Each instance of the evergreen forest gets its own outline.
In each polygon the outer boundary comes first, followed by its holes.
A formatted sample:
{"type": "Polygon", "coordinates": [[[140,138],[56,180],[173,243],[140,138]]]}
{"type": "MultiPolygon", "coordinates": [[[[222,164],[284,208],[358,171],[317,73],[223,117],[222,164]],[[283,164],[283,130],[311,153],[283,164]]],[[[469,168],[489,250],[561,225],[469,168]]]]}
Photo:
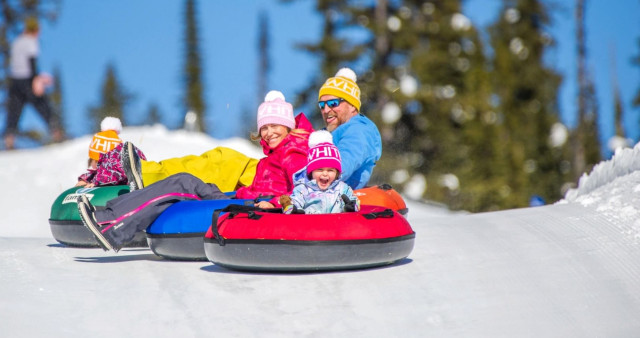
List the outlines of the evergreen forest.
{"type": "MultiPolygon", "coordinates": [[[[318,60],[316,76],[307,88],[299,88],[294,99],[297,106],[314,108],[319,85],[343,66],[356,70],[362,94],[362,112],[376,123],[382,135],[383,153],[370,184],[389,183],[399,191],[412,190],[412,197],[444,203],[451,209],[478,212],[530,206],[534,200],[556,202],[604,157],[597,124],[599,109],[593,77],[589,72],[584,13],[588,6],[588,0],[575,0],[575,60],[578,88],[575,111],[578,123],[570,129],[560,121],[558,90],[563,78],[544,57],[556,42],[548,32],[555,7],[551,0],[503,0],[496,20],[484,31],[479,31],[463,13],[464,0],[314,0],[316,11],[322,18],[321,39],[292,45],[292,52],[307,52],[318,60]]],[[[192,130],[212,133],[215,128],[204,123],[208,105],[203,95],[207,89],[201,78],[207,65],[201,56],[196,0],[184,0],[181,102],[189,115],[192,130]]],[[[58,0],[0,1],[0,92],[6,92],[10,39],[20,33],[21,21],[30,16],[55,23],[61,4],[58,0]]],[[[128,103],[136,97],[118,77],[116,65],[106,64],[104,70],[104,83],[96,91],[95,103],[87,108],[87,115],[96,126],[104,116],[126,117],[128,103]]],[[[259,98],[265,90],[271,63],[269,28],[270,19],[263,11],[258,18],[260,30],[255,44],[258,56],[256,93],[259,98]]],[[[52,97],[57,113],[64,117],[64,94],[56,80],[52,97]]],[[[148,109],[146,123],[158,122],[163,110],[152,102],[148,109]]],[[[623,110],[616,104],[616,136],[624,139],[626,135],[621,123],[623,110]]],[[[640,36],[636,54],[629,61],[640,67],[640,36]]],[[[640,108],[640,81],[636,96],[628,99],[640,108]]],[[[296,0],[274,1],[274,6],[284,6],[296,0]]],[[[57,81],[64,70],[56,69],[53,75],[57,81]]],[[[253,110],[240,113],[252,118],[253,110]]],[[[321,125],[316,114],[314,124],[321,125]]]]}

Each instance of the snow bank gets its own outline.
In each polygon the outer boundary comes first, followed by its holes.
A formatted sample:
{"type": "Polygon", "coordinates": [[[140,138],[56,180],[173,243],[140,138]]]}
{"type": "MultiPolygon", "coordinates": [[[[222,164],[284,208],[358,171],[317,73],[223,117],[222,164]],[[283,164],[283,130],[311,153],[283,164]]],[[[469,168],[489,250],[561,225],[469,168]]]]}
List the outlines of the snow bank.
{"type": "Polygon", "coordinates": [[[617,178],[630,174],[636,171],[640,170],[640,142],[633,149],[629,148],[618,148],[613,156],[610,160],[599,163],[593,169],[590,174],[583,174],[576,189],[571,189],[566,193],[565,198],[568,201],[575,201],[578,197],[583,196],[599,188],[612,182],[617,178]]]}
{"type": "Polygon", "coordinates": [[[595,210],[610,219],[613,223],[617,224],[620,231],[633,239],[636,243],[640,243],[640,142],[633,148],[618,149],[610,160],[597,164],[589,174],[585,174],[580,178],[578,187],[567,192],[564,199],[557,204],[570,203],[577,203],[595,210]]]}

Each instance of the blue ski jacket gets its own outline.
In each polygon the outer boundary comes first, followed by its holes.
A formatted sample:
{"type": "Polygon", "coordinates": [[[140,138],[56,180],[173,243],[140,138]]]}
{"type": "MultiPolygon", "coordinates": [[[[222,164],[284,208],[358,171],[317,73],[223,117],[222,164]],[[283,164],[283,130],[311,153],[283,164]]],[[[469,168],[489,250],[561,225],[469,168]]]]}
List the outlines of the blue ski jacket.
{"type": "Polygon", "coordinates": [[[381,136],[375,124],[369,119],[362,114],[358,114],[345,123],[337,127],[332,133],[334,143],[340,152],[342,163],[342,167],[341,180],[346,183],[354,189],[359,189],[366,186],[371,176],[374,167],[381,156],[382,150],[381,136]]]}

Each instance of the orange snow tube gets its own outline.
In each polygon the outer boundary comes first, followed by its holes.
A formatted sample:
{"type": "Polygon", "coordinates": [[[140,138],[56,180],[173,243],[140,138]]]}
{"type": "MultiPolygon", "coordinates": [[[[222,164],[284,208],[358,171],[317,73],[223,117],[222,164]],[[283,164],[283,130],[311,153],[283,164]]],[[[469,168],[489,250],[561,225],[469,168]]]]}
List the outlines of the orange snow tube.
{"type": "Polygon", "coordinates": [[[388,208],[398,212],[405,217],[408,212],[408,209],[403,199],[399,193],[393,189],[391,185],[387,184],[380,184],[382,185],[373,186],[355,190],[354,193],[359,198],[361,205],[365,205],[380,206],[388,208]]]}

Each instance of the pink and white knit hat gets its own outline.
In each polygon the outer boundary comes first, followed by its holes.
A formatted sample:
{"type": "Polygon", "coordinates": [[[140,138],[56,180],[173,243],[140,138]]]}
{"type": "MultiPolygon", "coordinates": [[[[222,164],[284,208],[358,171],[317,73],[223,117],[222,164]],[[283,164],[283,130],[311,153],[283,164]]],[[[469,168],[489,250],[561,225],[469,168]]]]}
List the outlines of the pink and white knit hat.
{"type": "Polygon", "coordinates": [[[333,143],[333,139],[331,133],[325,130],[319,130],[310,134],[308,144],[309,142],[307,173],[309,175],[315,170],[321,168],[336,168],[340,174],[341,170],[341,157],[338,148],[333,143]]]}
{"type": "Polygon", "coordinates": [[[276,124],[285,126],[291,129],[295,129],[295,119],[293,113],[293,108],[291,104],[285,101],[284,95],[279,91],[271,90],[265,97],[265,101],[259,106],[257,116],[257,126],[258,132],[264,125],[271,124],[276,124]]]}

